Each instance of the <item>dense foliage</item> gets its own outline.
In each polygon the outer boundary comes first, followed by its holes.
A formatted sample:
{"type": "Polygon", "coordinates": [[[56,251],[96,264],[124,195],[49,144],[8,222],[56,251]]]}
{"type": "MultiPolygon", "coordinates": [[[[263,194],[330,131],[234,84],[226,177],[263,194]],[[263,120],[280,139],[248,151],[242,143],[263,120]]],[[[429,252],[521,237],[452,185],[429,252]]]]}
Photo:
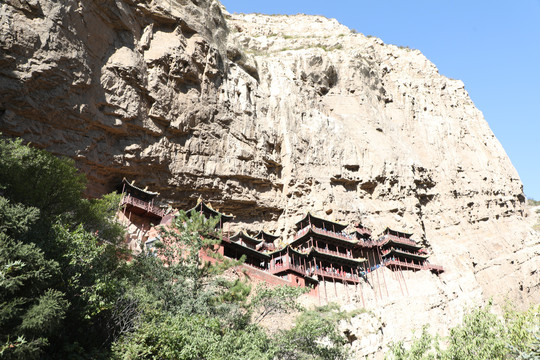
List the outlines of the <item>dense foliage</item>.
{"type": "Polygon", "coordinates": [[[337,322],[325,321],[322,316],[304,318],[311,312],[304,312],[292,329],[269,334],[258,325],[263,319],[273,314],[300,310],[295,300],[306,289],[287,287],[277,287],[271,288],[259,285],[255,290],[248,283],[238,280],[231,280],[219,275],[236,262],[222,258],[213,250],[218,241],[214,231],[217,220],[208,220],[196,213],[188,214],[180,212],[170,229],[162,232],[163,239],[154,256],[139,257],[130,265],[144,270],[138,278],[132,280],[139,302],[145,305],[140,307],[131,331],[124,332],[113,345],[113,355],[119,359],[157,358],[181,359],[338,359],[345,356],[342,338],[336,329],[337,322]],[[220,260],[213,265],[201,260],[201,251],[220,260]]]}
{"type": "Polygon", "coordinates": [[[122,229],[111,220],[117,208],[118,198],[111,196],[98,200],[87,200],[82,197],[85,186],[84,178],[78,174],[71,161],[22,145],[20,141],[0,140],[0,349],[2,357],[27,359],[71,356],[92,357],[100,356],[110,342],[109,333],[103,325],[109,316],[119,290],[123,266],[115,244],[121,240],[122,229]],[[101,234],[107,236],[107,243],[100,238],[101,234]]]}
{"type": "Polygon", "coordinates": [[[144,254],[128,262],[122,248],[123,230],[113,219],[119,203],[118,195],[108,195],[100,199],[90,200],[84,199],[85,180],[74,167],[72,162],[22,144],[18,141],[0,139],[0,357],[8,359],[60,358],[79,359],[113,358],[120,359],[339,359],[345,356],[343,341],[330,314],[339,313],[335,308],[302,313],[293,329],[269,333],[258,324],[272,314],[300,311],[295,299],[304,291],[298,288],[281,287],[252,289],[248,283],[223,276],[223,271],[238,262],[226,261],[213,251],[218,240],[214,228],[219,219],[207,220],[197,214],[181,213],[172,226],[161,234],[163,240],[155,253],[144,254]],[[213,265],[201,261],[201,251],[220,260],[213,265]]]}
{"type": "Polygon", "coordinates": [[[462,324],[451,329],[449,337],[444,339],[431,335],[426,326],[419,337],[415,339],[408,350],[402,342],[393,345],[389,358],[397,360],[475,360],[516,359],[520,360],[531,359],[540,360],[540,307],[533,307],[525,312],[518,312],[507,307],[502,318],[498,317],[490,311],[491,305],[482,308],[476,309],[465,315],[462,324]]]}

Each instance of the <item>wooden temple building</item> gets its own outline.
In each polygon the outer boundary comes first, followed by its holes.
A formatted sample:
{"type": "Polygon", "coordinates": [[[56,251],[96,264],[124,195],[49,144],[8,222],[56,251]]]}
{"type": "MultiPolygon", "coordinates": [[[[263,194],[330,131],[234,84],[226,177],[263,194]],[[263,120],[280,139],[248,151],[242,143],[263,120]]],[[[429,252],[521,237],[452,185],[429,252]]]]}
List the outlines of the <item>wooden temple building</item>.
{"type": "MultiPolygon", "coordinates": [[[[444,271],[443,267],[429,263],[427,250],[413,240],[412,235],[387,228],[375,240],[372,236],[371,230],[359,223],[351,226],[315,216],[309,212],[296,223],[296,230],[292,239],[284,241],[278,236],[262,230],[253,235],[240,230],[232,236],[225,225],[231,223],[234,217],[220,212],[199,199],[196,205],[187,211],[188,217],[193,211],[203,214],[206,218],[217,217],[221,220],[216,226],[217,234],[222,240],[218,250],[224,256],[233,259],[244,259],[244,266],[252,270],[256,277],[270,283],[313,287],[312,293],[326,296],[328,286],[340,284],[346,288],[348,298],[348,286],[354,286],[357,290],[364,282],[375,288],[374,284],[378,283],[379,293],[382,297],[378,268],[385,267],[395,273],[399,274],[405,282],[402,271],[414,271],[427,270],[437,274],[444,271]]],[[[134,217],[145,220],[144,229],[152,224],[169,224],[174,216],[154,204],[154,200],[158,194],[135,186],[124,179],[122,183],[122,210],[124,218],[132,220],[134,217]]],[[[148,248],[159,239],[158,231],[153,231],[153,237],[146,241],[148,248]]],[[[383,280],[386,285],[383,272],[383,280]]]]}
{"type": "Polygon", "coordinates": [[[347,225],[317,217],[309,213],[297,223],[295,237],[286,245],[280,248],[274,244],[279,237],[262,231],[253,236],[241,231],[229,237],[224,236],[222,241],[223,253],[227,258],[239,259],[244,255],[246,265],[286,280],[293,285],[318,287],[321,283],[326,296],[328,284],[360,285],[364,282],[379,283],[379,292],[382,296],[379,275],[374,279],[373,273],[380,267],[385,267],[402,275],[402,270],[428,270],[438,274],[444,271],[441,266],[431,264],[426,260],[429,256],[426,250],[411,239],[411,235],[386,228],[378,239],[373,239],[370,230],[361,224],[355,225],[353,231],[349,233],[345,232],[347,225]]]}
{"type": "Polygon", "coordinates": [[[416,271],[417,270],[429,270],[436,273],[440,273],[444,271],[442,266],[431,264],[427,260],[429,255],[426,249],[411,239],[412,234],[405,233],[396,231],[386,228],[379,239],[377,244],[380,248],[384,264],[391,269],[398,268],[416,271]]]}
{"type": "Polygon", "coordinates": [[[216,225],[216,229],[224,231],[224,224],[229,223],[233,220],[234,216],[225,214],[213,209],[210,205],[205,203],[199,197],[197,204],[192,208],[186,211],[186,212],[189,217],[193,210],[194,211],[201,214],[205,216],[205,218],[218,217],[220,222],[216,225]]]}
{"type": "Polygon", "coordinates": [[[148,239],[149,231],[156,225],[163,224],[172,219],[172,215],[167,213],[166,210],[160,207],[156,204],[156,200],[159,193],[150,191],[136,186],[133,181],[131,183],[124,178],[116,190],[121,193],[121,197],[119,207],[120,208],[118,216],[123,225],[127,227],[127,236],[126,241],[131,252],[136,255],[143,251],[143,248],[147,247],[145,243],[148,239]]]}
{"type": "Polygon", "coordinates": [[[134,214],[154,221],[159,224],[166,213],[164,210],[154,204],[155,199],[160,193],[148,191],[147,189],[142,189],[129,182],[124,178],[121,184],[122,192],[121,190],[122,198],[121,196],[120,206],[122,206],[124,214],[128,214],[128,217],[134,214]]]}

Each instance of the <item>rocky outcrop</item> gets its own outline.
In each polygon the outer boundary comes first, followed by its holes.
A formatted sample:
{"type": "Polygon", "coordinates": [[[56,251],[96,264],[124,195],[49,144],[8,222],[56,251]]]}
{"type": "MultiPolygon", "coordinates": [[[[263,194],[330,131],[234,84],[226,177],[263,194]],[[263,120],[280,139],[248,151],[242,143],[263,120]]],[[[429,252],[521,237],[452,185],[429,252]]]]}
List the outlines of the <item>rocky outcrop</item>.
{"type": "Polygon", "coordinates": [[[90,196],[113,190],[124,176],[161,193],[161,198],[172,205],[188,209],[200,195],[220,210],[236,214],[238,226],[256,229],[263,227],[285,235],[292,233],[292,224],[307,211],[340,221],[361,221],[377,233],[387,226],[410,232],[433,252],[432,262],[445,265],[446,271],[442,276],[419,273],[406,274],[408,284],[420,284],[406,296],[394,289],[384,302],[370,302],[372,308],[384,307],[379,320],[386,326],[382,342],[390,341],[427,321],[448,325],[456,322],[465,307],[492,296],[500,303],[506,297],[522,305],[540,301],[538,258],[540,247],[537,233],[531,230],[519,176],[460,81],[446,78],[419,51],[383,44],[381,40],[354,33],[336,21],[317,16],[230,15],[216,1],[152,0],[137,1],[7,0],[0,4],[0,131],[11,136],[18,136],[55,153],[71,157],[88,176],[90,196]],[[399,321],[396,314],[405,309],[426,315],[413,322],[399,321]],[[402,325],[399,331],[388,330],[391,323],[402,325]]]}

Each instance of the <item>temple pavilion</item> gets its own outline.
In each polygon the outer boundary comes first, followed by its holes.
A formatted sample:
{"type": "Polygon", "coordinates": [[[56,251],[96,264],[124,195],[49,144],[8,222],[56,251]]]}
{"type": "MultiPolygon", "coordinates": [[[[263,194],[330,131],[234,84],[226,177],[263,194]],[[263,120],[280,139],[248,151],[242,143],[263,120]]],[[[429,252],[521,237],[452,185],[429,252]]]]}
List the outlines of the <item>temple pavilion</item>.
{"type": "Polygon", "coordinates": [[[272,251],[276,250],[277,246],[276,243],[277,241],[280,237],[277,235],[271,234],[261,230],[255,235],[254,236],[255,239],[259,239],[263,241],[262,246],[262,250],[265,251],[272,251]]]}
{"type": "Polygon", "coordinates": [[[197,204],[192,208],[187,211],[187,215],[190,216],[191,212],[194,211],[203,215],[208,219],[211,218],[219,217],[220,221],[216,226],[216,229],[223,230],[223,225],[232,221],[234,217],[233,215],[229,215],[225,214],[213,209],[211,205],[204,203],[199,197],[197,204]]]}
{"type": "Polygon", "coordinates": [[[358,240],[353,236],[344,232],[347,225],[320,218],[308,213],[306,216],[296,223],[297,232],[290,246],[304,256],[297,256],[296,261],[304,261],[305,265],[309,269],[309,273],[314,275],[320,280],[327,280],[335,282],[350,283],[360,282],[363,264],[366,260],[358,256],[355,250],[358,245],[358,240]]]}
{"type": "Polygon", "coordinates": [[[412,234],[401,232],[386,228],[381,235],[378,241],[378,245],[380,248],[384,264],[391,269],[398,267],[402,269],[415,270],[429,270],[438,273],[443,272],[443,267],[430,264],[427,260],[429,256],[427,250],[411,239],[412,234]]]}
{"type": "Polygon", "coordinates": [[[165,211],[154,204],[155,199],[159,193],[149,191],[146,189],[142,189],[134,185],[134,182],[130,183],[124,177],[121,183],[122,192],[121,190],[122,197],[120,204],[123,208],[124,214],[128,214],[129,218],[133,214],[150,219],[155,222],[159,223],[165,214],[165,211]]]}
{"type": "Polygon", "coordinates": [[[243,231],[240,231],[228,238],[224,237],[222,240],[223,252],[224,256],[235,259],[240,259],[243,255],[245,258],[244,263],[264,270],[268,270],[270,265],[269,264],[270,259],[268,255],[262,251],[261,252],[264,240],[255,238],[250,236],[243,231]]]}

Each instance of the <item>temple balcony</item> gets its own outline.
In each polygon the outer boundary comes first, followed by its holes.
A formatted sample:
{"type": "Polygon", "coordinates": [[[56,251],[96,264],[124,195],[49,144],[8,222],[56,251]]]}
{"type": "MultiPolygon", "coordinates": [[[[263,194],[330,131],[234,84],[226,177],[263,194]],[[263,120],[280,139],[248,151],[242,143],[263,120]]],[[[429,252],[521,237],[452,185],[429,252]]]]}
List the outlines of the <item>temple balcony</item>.
{"type": "Polygon", "coordinates": [[[426,259],[430,255],[426,252],[428,251],[423,251],[413,252],[398,248],[393,248],[392,246],[392,248],[384,250],[381,251],[381,255],[384,256],[388,255],[392,252],[394,252],[398,254],[400,253],[406,256],[408,255],[421,259],[426,259]]]}
{"type": "Polygon", "coordinates": [[[352,254],[352,252],[346,253],[344,253],[336,251],[329,250],[325,248],[316,247],[312,247],[316,250],[321,253],[325,253],[331,255],[341,257],[341,258],[356,259],[352,254]]]}
{"type": "Polygon", "coordinates": [[[423,265],[419,265],[412,262],[411,263],[398,260],[389,260],[384,263],[384,265],[388,267],[392,265],[399,267],[408,269],[421,270],[427,270],[427,268],[423,265]]]}
{"type": "Polygon", "coordinates": [[[426,270],[429,270],[433,272],[440,273],[444,272],[444,270],[443,266],[439,265],[429,264],[431,263],[427,263],[423,265],[426,267],[426,270]]]}
{"type": "Polygon", "coordinates": [[[329,279],[338,280],[342,282],[359,282],[363,279],[361,277],[355,274],[348,273],[344,272],[333,271],[326,271],[322,269],[316,269],[311,272],[310,270],[311,274],[320,276],[324,279],[329,279]]]}
{"type": "Polygon", "coordinates": [[[444,270],[443,266],[437,265],[432,264],[425,262],[421,265],[420,265],[413,263],[405,262],[398,260],[388,260],[384,262],[384,265],[388,267],[392,265],[403,268],[407,269],[422,270],[428,270],[433,272],[440,273],[444,272],[444,270]]]}
{"type": "Polygon", "coordinates": [[[144,216],[145,215],[149,215],[153,217],[163,218],[165,214],[165,211],[156,206],[149,202],[144,201],[127,194],[121,200],[120,206],[124,206],[125,205],[127,209],[138,215],[144,216]]]}
{"type": "Polygon", "coordinates": [[[380,245],[380,242],[372,240],[360,240],[358,244],[359,247],[362,248],[371,248],[376,247],[380,245]]]}
{"type": "Polygon", "coordinates": [[[305,276],[305,275],[309,274],[308,273],[303,265],[297,265],[289,263],[285,263],[284,265],[276,265],[272,266],[269,270],[270,274],[274,275],[288,270],[291,270],[301,274],[305,276]]]}
{"type": "Polygon", "coordinates": [[[341,272],[336,269],[333,271],[328,271],[321,269],[315,269],[313,266],[306,269],[304,266],[298,265],[288,264],[273,267],[269,271],[270,274],[275,275],[285,271],[291,270],[296,272],[304,276],[312,277],[316,275],[320,276],[325,279],[332,279],[337,280],[343,282],[359,282],[362,278],[355,274],[345,272],[341,272]]]}

